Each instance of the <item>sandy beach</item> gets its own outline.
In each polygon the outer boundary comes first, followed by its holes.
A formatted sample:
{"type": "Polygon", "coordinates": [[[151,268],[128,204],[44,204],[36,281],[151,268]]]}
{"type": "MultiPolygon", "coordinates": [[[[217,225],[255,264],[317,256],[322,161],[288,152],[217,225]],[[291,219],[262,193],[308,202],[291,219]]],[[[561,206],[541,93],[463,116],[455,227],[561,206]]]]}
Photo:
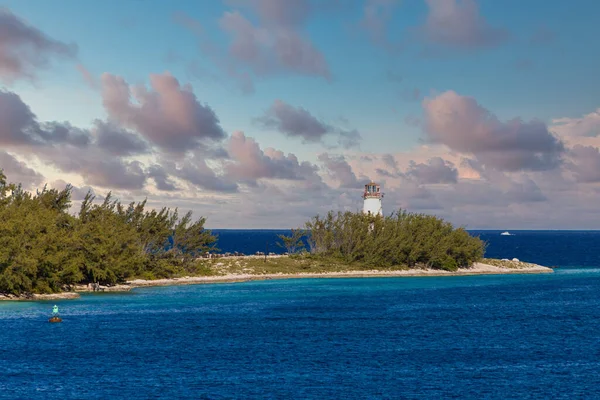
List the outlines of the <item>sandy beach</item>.
{"type": "MultiPolygon", "coordinates": [[[[520,262],[518,267],[509,268],[482,263],[475,263],[471,268],[463,269],[453,272],[430,269],[390,270],[373,270],[338,272],[314,273],[299,273],[287,274],[283,273],[265,274],[230,274],[210,276],[172,278],[168,279],[145,280],[139,279],[129,281],[124,284],[101,287],[101,292],[126,292],[139,287],[145,287],[202,284],[229,283],[262,280],[281,279],[316,278],[357,278],[380,277],[423,277],[446,276],[482,275],[493,274],[529,274],[552,273],[554,269],[534,264],[520,262]]],[[[76,286],[74,292],[40,295],[34,295],[30,298],[0,295],[0,300],[12,300],[49,301],[59,299],[72,299],[80,297],[78,293],[93,292],[91,286],[76,286]]]]}
{"type": "Polygon", "coordinates": [[[169,279],[147,280],[133,280],[122,286],[132,288],[136,287],[159,286],[213,283],[238,282],[256,280],[281,279],[314,278],[352,278],[383,277],[457,276],[472,275],[497,274],[553,273],[551,268],[535,265],[522,268],[504,268],[482,263],[476,263],[473,267],[452,272],[432,269],[424,269],[400,270],[396,271],[374,270],[318,273],[272,274],[231,274],[220,276],[198,277],[186,277],[169,279]]]}

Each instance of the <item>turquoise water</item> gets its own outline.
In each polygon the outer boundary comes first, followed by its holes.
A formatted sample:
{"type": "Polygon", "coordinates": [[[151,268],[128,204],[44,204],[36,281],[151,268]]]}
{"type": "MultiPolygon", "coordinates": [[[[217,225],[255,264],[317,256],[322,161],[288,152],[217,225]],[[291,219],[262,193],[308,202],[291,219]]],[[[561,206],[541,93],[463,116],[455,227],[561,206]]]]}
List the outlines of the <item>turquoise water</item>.
{"type": "Polygon", "coordinates": [[[600,398],[600,268],[559,268],[554,275],[541,275],[343,279],[306,279],[137,289],[128,294],[83,295],[81,299],[58,302],[64,321],[61,325],[47,323],[53,302],[0,302],[0,399],[47,399],[172,398],[209,399],[250,398],[260,399],[301,398],[395,399],[404,398],[501,398],[600,398]]]}

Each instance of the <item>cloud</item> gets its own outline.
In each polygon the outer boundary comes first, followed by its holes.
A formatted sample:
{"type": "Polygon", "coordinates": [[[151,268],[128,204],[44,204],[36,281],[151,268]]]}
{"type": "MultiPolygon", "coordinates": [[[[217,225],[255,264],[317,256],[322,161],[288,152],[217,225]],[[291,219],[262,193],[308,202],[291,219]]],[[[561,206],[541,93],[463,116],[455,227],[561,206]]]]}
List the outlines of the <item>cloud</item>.
{"type": "Polygon", "coordinates": [[[505,29],[493,27],[479,13],[479,8],[475,0],[425,0],[429,8],[429,12],[425,23],[419,30],[426,42],[434,45],[451,48],[466,49],[493,47],[505,42],[509,36],[505,29]]]}
{"type": "Polygon", "coordinates": [[[96,145],[111,155],[120,156],[129,156],[146,153],[150,151],[149,145],[135,133],[125,130],[113,123],[99,120],[95,120],[92,134],[95,138],[96,145]]]}
{"type": "Polygon", "coordinates": [[[175,12],[172,17],[173,21],[183,26],[189,30],[199,35],[204,34],[205,31],[201,23],[193,18],[189,17],[189,16],[182,12],[175,12]]]}
{"type": "Polygon", "coordinates": [[[244,133],[239,131],[233,133],[229,142],[229,153],[233,159],[224,166],[228,175],[231,179],[253,185],[257,185],[257,180],[265,178],[270,179],[299,180],[310,180],[316,173],[317,167],[307,162],[299,162],[296,156],[292,154],[284,155],[283,152],[270,148],[261,151],[259,144],[252,138],[246,137],[244,133]]]}
{"type": "Polygon", "coordinates": [[[381,157],[382,160],[386,166],[396,170],[398,169],[398,164],[395,158],[392,154],[383,154],[381,157]]]}
{"type": "Polygon", "coordinates": [[[40,127],[36,120],[36,117],[30,109],[21,99],[17,94],[5,91],[0,91],[0,144],[6,146],[10,146],[29,145],[41,142],[40,131],[40,127]]]}
{"type": "Polygon", "coordinates": [[[338,147],[341,147],[345,149],[348,149],[359,146],[360,141],[362,140],[362,136],[359,131],[355,129],[347,130],[343,130],[338,128],[338,135],[337,146],[327,146],[328,149],[334,149],[338,147]]]}
{"type": "Polygon", "coordinates": [[[506,194],[512,202],[521,204],[531,202],[539,202],[546,201],[547,197],[543,193],[535,181],[525,175],[521,175],[512,182],[511,187],[507,190],[506,194]]]}
{"type": "Polygon", "coordinates": [[[573,148],[569,150],[569,154],[571,161],[567,163],[567,169],[573,172],[576,181],[582,183],[596,183],[600,182],[600,152],[597,147],[585,146],[577,144],[573,148]]]}
{"type": "Polygon", "coordinates": [[[295,0],[284,2],[277,0],[228,0],[227,3],[234,7],[245,7],[254,11],[259,16],[260,22],[267,26],[290,27],[298,27],[304,24],[311,14],[315,9],[315,4],[311,4],[310,0],[295,0]]]}
{"type": "MultiPolygon", "coordinates": [[[[214,192],[231,193],[238,192],[238,184],[222,174],[217,174],[207,163],[205,158],[201,155],[197,153],[193,153],[181,161],[175,162],[168,160],[164,160],[160,163],[166,173],[180,179],[193,185],[194,189],[198,188],[214,192]]],[[[153,176],[156,180],[156,171],[153,176]]]]}
{"type": "Polygon", "coordinates": [[[210,106],[201,104],[195,95],[190,85],[180,86],[179,81],[168,73],[150,75],[151,91],[144,86],[137,86],[130,88],[123,78],[106,73],[102,77],[102,91],[103,105],[110,117],[124,126],[136,130],[149,141],[165,151],[173,153],[182,153],[188,150],[194,150],[223,139],[227,136],[220,125],[220,121],[210,106]],[[132,102],[132,96],[136,103],[132,102]]]}
{"type": "Polygon", "coordinates": [[[253,72],[257,76],[271,75],[285,71],[289,71],[305,75],[312,75],[321,76],[327,79],[331,78],[329,67],[323,55],[311,42],[298,32],[295,26],[276,24],[264,27],[256,26],[237,11],[225,13],[219,22],[221,29],[231,36],[231,43],[228,50],[231,57],[253,72]]]}
{"type": "Polygon", "coordinates": [[[16,93],[0,90],[0,145],[11,147],[48,145],[64,143],[72,144],[83,148],[89,144],[90,138],[86,131],[73,127],[69,123],[49,122],[40,124],[37,120],[36,116],[16,93]]]}
{"type": "MultiPolygon", "coordinates": [[[[385,215],[400,208],[413,212],[436,211],[443,210],[444,206],[440,203],[432,191],[422,186],[417,182],[411,179],[401,178],[401,187],[396,189],[388,188],[384,189],[386,196],[384,201],[385,207],[384,206],[385,215]]],[[[386,187],[384,183],[383,187],[386,187]]]]}
{"type": "Polygon", "coordinates": [[[357,189],[362,188],[369,179],[361,175],[360,181],[357,176],[353,171],[351,166],[350,166],[343,155],[331,155],[327,153],[318,154],[318,160],[323,163],[326,173],[334,180],[338,182],[340,188],[346,188],[357,189]]]}
{"type": "Polygon", "coordinates": [[[454,164],[439,157],[430,158],[427,163],[416,163],[413,161],[410,162],[406,175],[410,177],[414,177],[419,183],[426,184],[439,184],[456,183],[458,178],[458,171],[455,167],[454,164]]]}
{"type": "MultiPolygon", "coordinates": [[[[504,208],[514,205],[519,205],[533,203],[539,203],[547,201],[547,197],[543,194],[537,184],[527,176],[523,176],[512,179],[502,175],[502,179],[498,179],[487,181],[462,181],[453,186],[452,190],[445,191],[441,190],[435,192],[436,197],[440,203],[447,209],[452,209],[455,213],[476,214],[475,208],[485,210],[489,213],[502,212],[504,208]]],[[[493,216],[481,216],[482,220],[489,220],[493,216]]],[[[481,220],[478,225],[481,226],[481,220]]]]}
{"type": "Polygon", "coordinates": [[[8,182],[17,183],[21,183],[25,188],[29,188],[37,186],[44,180],[44,176],[28,166],[22,161],[20,161],[11,154],[4,151],[0,151],[0,169],[4,172],[8,182]]]}
{"type": "Polygon", "coordinates": [[[257,120],[264,126],[268,128],[273,128],[290,137],[303,137],[306,141],[319,142],[330,129],[324,122],[320,121],[311,114],[305,109],[301,107],[296,108],[280,100],[276,100],[270,108],[266,111],[265,116],[257,120]]]}
{"type": "MultiPolygon", "coordinates": [[[[92,187],[88,186],[78,186],[71,184],[72,188],[71,191],[71,199],[74,201],[80,201],[84,199],[88,192],[91,192],[92,196],[95,196],[97,200],[105,199],[103,198],[105,197],[97,195],[92,187]]],[[[57,180],[50,182],[49,187],[54,188],[58,190],[63,190],[68,184],[67,182],[61,179],[57,179],[57,180]]],[[[78,208],[78,205],[73,205],[77,208],[78,208]]]]}
{"type": "Polygon", "coordinates": [[[77,52],[76,46],[58,41],[49,37],[36,28],[29,25],[6,8],[0,7],[0,79],[9,84],[18,79],[22,78],[32,80],[36,78],[37,70],[48,67],[52,58],[74,58],[77,52]]]}
{"type": "Polygon", "coordinates": [[[88,184],[108,188],[112,188],[134,190],[139,190],[143,189],[146,183],[147,176],[143,168],[143,164],[138,161],[124,161],[116,159],[110,160],[96,160],[92,163],[86,164],[82,163],[73,171],[82,175],[88,184]]]}
{"type": "Polygon", "coordinates": [[[96,78],[92,75],[90,71],[85,68],[82,64],[77,64],[76,67],[77,71],[81,74],[82,78],[87,85],[92,89],[94,89],[94,90],[98,88],[98,83],[96,78]]]}
{"type": "Polygon", "coordinates": [[[156,164],[152,164],[148,169],[148,176],[154,180],[157,189],[163,191],[176,191],[180,189],[169,179],[168,174],[162,166],[156,164]]]}
{"type": "Polygon", "coordinates": [[[346,130],[332,126],[318,119],[303,107],[294,107],[281,100],[276,100],[262,117],[258,118],[254,121],[266,129],[274,129],[283,134],[289,137],[300,137],[306,142],[322,142],[325,137],[334,135],[338,135],[338,144],[346,148],[352,147],[357,145],[361,138],[360,132],[353,130],[346,130]]]}
{"type": "Polygon", "coordinates": [[[45,149],[41,148],[37,151],[36,155],[47,163],[54,166],[63,172],[70,173],[75,173],[79,175],[85,180],[86,184],[105,188],[109,188],[132,190],[142,190],[146,184],[147,176],[142,163],[136,160],[130,161],[124,160],[118,157],[111,157],[97,147],[89,148],[84,152],[77,148],[69,145],[64,146],[54,147],[45,149]]]}
{"type": "Polygon", "coordinates": [[[556,118],[551,121],[550,129],[558,134],[562,137],[596,137],[600,136],[600,107],[597,110],[586,115],[580,118],[556,118]]]}
{"type": "Polygon", "coordinates": [[[461,96],[452,91],[447,91],[434,98],[428,98],[423,101],[425,113],[425,131],[431,142],[444,144],[454,151],[475,155],[479,161],[488,166],[507,171],[532,170],[543,170],[557,167],[561,162],[565,149],[563,143],[549,132],[545,124],[538,121],[525,122],[519,119],[515,119],[505,122],[500,121],[491,113],[478,104],[473,98],[461,96]]]}
{"type": "Polygon", "coordinates": [[[225,12],[218,21],[220,29],[228,36],[228,46],[224,50],[221,43],[214,42],[206,33],[201,32],[192,25],[191,30],[189,19],[178,18],[178,23],[188,27],[199,39],[201,52],[213,62],[218,71],[233,79],[244,93],[254,93],[254,79],[289,73],[307,76],[316,76],[331,80],[331,73],[326,59],[307,36],[304,30],[305,23],[316,14],[332,9],[330,1],[313,2],[306,0],[298,0],[282,2],[278,0],[230,0],[225,3],[234,8],[225,12]],[[247,17],[245,13],[250,13],[252,17],[247,17]]]}
{"type": "Polygon", "coordinates": [[[126,161],[118,157],[142,153],[148,150],[144,143],[133,134],[101,121],[95,121],[92,131],[75,127],[67,122],[38,122],[36,116],[16,93],[0,91],[0,145],[16,150],[28,156],[35,155],[46,164],[53,165],[63,172],[76,173],[82,176],[88,184],[111,188],[129,189],[138,190],[143,188],[147,178],[142,164],[137,161],[126,161]]]}

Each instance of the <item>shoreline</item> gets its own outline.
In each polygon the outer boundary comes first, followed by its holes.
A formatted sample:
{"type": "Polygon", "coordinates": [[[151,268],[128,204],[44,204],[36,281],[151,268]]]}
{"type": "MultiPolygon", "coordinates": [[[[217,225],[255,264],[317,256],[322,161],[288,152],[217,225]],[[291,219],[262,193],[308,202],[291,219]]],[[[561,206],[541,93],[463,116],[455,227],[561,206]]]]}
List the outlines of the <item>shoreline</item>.
{"type": "Polygon", "coordinates": [[[267,280],[276,280],[309,278],[364,278],[387,277],[432,277],[455,276],[492,275],[523,274],[533,274],[554,273],[552,268],[527,263],[527,266],[516,268],[501,267],[483,263],[475,263],[471,268],[461,269],[453,272],[441,270],[427,269],[392,270],[362,270],[338,272],[308,273],[294,273],[248,274],[227,274],[223,275],[171,278],[151,280],[135,279],[119,285],[103,287],[101,291],[95,291],[89,286],[76,286],[74,291],[52,294],[46,294],[34,295],[29,298],[0,295],[0,301],[43,301],[73,299],[81,298],[79,293],[111,293],[128,292],[136,288],[203,284],[232,283],[267,280]]]}

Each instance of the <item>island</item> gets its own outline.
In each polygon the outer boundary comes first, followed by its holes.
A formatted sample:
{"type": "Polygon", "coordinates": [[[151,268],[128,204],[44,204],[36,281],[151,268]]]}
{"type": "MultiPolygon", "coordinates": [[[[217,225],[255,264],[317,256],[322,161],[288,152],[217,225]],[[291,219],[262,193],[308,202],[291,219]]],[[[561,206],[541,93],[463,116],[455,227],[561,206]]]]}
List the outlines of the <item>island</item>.
{"type": "Polygon", "coordinates": [[[0,300],[42,300],[78,298],[80,292],[127,291],[135,287],[205,283],[234,282],[263,279],[398,276],[448,276],[482,274],[542,273],[553,272],[550,268],[513,259],[498,260],[485,258],[485,243],[462,228],[431,215],[410,213],[402,209],[388,216],[377,213],[330,212],[324,216],[315,216],[300,229],[292,229],[290,235],[280,235],[281,246],[285,248],[286,255],[256,256],[221,256],[216,247],[217,237],[204,227],[206,220],[203,216],[193,221],[191,211],[180,216],[177,209],[146,209],[146,200],[123,205],[108,193],[101,202],[95,202],[91,192],[85,196],[77,213],[71,213],[71,186],[67,185],[63,190],[45,188],[35,194],[24,190],[21,185],[7,182],[4,174],[0,171],[0,300]]]}

